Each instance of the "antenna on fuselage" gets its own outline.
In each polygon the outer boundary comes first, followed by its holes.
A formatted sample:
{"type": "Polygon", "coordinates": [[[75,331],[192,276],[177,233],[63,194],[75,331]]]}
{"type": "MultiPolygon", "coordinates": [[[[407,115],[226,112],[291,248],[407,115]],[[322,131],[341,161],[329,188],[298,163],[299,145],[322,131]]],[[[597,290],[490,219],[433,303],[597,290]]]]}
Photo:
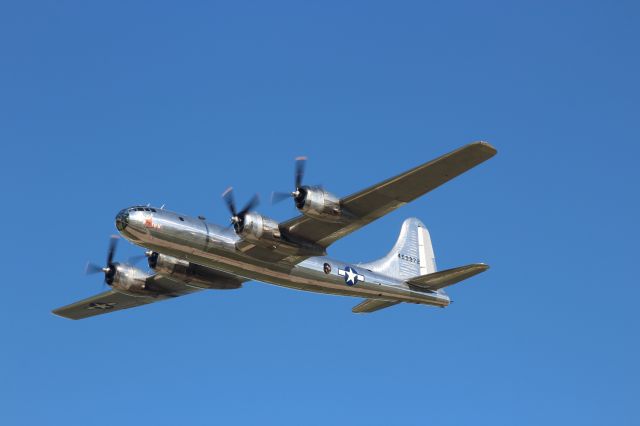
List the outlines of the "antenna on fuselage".
{"type": "Polygon", "coordinates": [[[165,206],[165,204],[163,204],[160,208],[160,210],[163,210],[165,206]]]}

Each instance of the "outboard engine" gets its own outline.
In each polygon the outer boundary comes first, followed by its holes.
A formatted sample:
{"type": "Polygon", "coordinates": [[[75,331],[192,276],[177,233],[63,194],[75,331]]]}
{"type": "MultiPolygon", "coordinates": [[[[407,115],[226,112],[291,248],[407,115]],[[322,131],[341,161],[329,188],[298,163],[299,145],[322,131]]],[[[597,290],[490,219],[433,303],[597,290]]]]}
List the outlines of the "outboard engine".
{"type": "Polygon", "coordinates": [[[347,219],[354,218],[342,206],[338,197],[318,186],[313,186],[303,185],[302,182],[306,165],[306,157],[297,157],[295,165],[295,175],[294,184],[295,189],[292,193],[282,192],[274,192],[272,196],[272,202],[279,202],[290,197],[293,198],[295,206],[299,211],[305,215],[322,221],[331,222],[341,222],[347,219]]]}
{"type": "Polygon", "coordinates": [[[91,263],[87,264],[87,274],[104,272],[104,281],[114,291],[132,296],[142,296],[153,297],[162,294],[148,287],[147,279],[151,276],[131,265],[119,263],[114,261],[118,237],[112,236],[109,246],[106,262],[106,266],[102,267],[91,263]]]}
{"type": "Polygon", "coordinates": [[[296,195],[294,198],[296,208],[302,213],[306,215],[323,221],[334,222],[339,222],[343,220],[343,210],[341,206],[340,201],[336,196],[321,188],[315,187],[302,186],[296,190],[296,195]]]}

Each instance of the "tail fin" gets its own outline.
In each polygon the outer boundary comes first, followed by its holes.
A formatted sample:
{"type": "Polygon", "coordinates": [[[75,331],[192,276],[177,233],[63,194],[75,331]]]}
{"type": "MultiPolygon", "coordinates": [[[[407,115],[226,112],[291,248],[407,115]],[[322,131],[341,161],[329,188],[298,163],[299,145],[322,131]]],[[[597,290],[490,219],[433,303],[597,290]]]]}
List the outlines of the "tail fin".
{"type": "Polygon", "coordinates": [[[416,218],[409,218],[404,221],[397,241],[391,251],[384,257],[378,260],[360,265],[366,269],[390,276],[406,280],[417,276],[430,274],[437,271],[434,253],[429,232],[422,222],[416,218]]]}

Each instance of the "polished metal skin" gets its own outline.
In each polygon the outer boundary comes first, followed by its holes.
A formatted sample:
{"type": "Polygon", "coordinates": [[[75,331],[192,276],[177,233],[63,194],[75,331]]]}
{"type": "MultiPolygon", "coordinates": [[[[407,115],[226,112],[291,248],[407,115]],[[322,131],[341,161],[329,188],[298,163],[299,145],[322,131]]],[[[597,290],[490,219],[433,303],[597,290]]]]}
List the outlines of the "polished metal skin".
{"type": "Polygon", "coordinates": [[[140,207],[133,207],[121,211],[115,220],[121,235],[134,243],[158,252],[229,274],[239,276],[247,280],[260,281],[300,290],[377,299],[387,299],[438,306],[447,306],[450,302],[448,296],[439,292],[411,290],[401,277],[393,277],[362,268],[361,274],[365,276],[365,280],[352,286],[346,285],[344,278],[339,275],[339,270],[344,270],[352,264],[327,257],[311,257],[295,265],[257,260],[237,249],[237,245],[243,241],[234,231],[191,217],[166,210],[140,211],[140,207]],[[324,264],[329,264],[332,270],[328,275],[324,272],[324,264]]]}
{"type": "Polygon", "coordinates": [[[130,265],[115,263],[115,276],[111,279],[109,284],[114,290],[134,297],[151,296],[155,294],[153,290],[148,288],[146,283],[150,275],[130,265]]]}
{"type": "Polygon", "coordinates": [[[336,196],[320,188],[314,187],[303,187],[298,190],[299,195],[295,197],[295,204],[299,211],[306,215],[323,221],[334,222],[341,222],[351,217],[340,205],[340,199],[336,196]]]}
{"type": "Polygon", "coordinates": [[[255,195],[242,209],[237,210],[231,187],[222,195],[230,211],[232,229],[209,223],[202,217],[192,217],[160,208],[145,206],[134,206],[121,210],[115,217],[116,228],[123,237],[147,250],[148,261],[155,274],[149,275],[130,265],[112,262],[116,242],[112,239],[107,258],[107,267],[91,267],[104,272],[109,291],[58,309],[53,312],[66,318],[79,319],[179,296],[205,289],[239,289],[245,281],[254,280],[299,290],[366,298],[352,310],[357,313],[373,312],[403,302],[445,307],[451,303],[443,288],[489,269],[485,264],[474,264],[438,272],[430,236],[425,226],[416,218],[405,219],[397,243],[385,257],[368,263],[354,264],[328,257],[325,252],[332,243],[426,193],[492,157],[497,151],[486,142],[475,142],[363,190],[340,199],[321,188],[301,185],[306,158],[296,159],[295,192],[280,194],[279,199],[291,198],[302,214],[285,222],[279,223],[254,211],[258,199],[255,195]]]}
{"type": "Polygon", "coordinates": [[[254,212],[249,212],[244,216],[243,225],[237,233],[246,240],[257,244],[269,246],[278,243],[281,239],[281,234],[277,222],[272,219],[254,212]]]}
{"type": "Polygon", "coordinates": [[[241,287],[243,280],[233,276],[225,276],[218,271],[181,259],[156,252],[150,252],[148,258],[149,267],[158,273],[183,283],[186,285],[202,289],[214,289],[218,290],[229,289],[237,289],[241,287]]]}

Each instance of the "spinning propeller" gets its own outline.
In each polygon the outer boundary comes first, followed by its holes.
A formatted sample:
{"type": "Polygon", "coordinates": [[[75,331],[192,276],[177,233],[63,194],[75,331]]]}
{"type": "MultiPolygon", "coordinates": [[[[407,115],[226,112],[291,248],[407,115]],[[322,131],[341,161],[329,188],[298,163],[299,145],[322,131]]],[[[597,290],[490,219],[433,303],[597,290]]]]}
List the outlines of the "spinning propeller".
{"type": "Polygon", "coordinates": [[[117,270],[117,263],[114,263],[114,257],[119,237],[112,235],[110,239],[106,262],[106,267],[101,267],[97,265],[90,262],[87,264],[86,271],[87,274],[94,274],[102,272],[104,273],[104,279],[105,283],[111,286],[115,277],[117,270]]]}
{"type": "Polygon", "coordinates": [[[292,192],[272,192],[272,204],[278,203],[290,197],[292,197],[297,205],[304,203],[306,195],[306,190],[308,187],[302,185],[302,178],[303,180],[306,165],[307,157],[302,156],[295,159],[295,171],[294,180],[295,190],[292,192]]]}
{"type": "Polygon", "coordinates": [[[152,251],[145,251],[145,253],[140,255],[135,255],[128,258],[127,261],[128,264],[134,265],[138,263],[142,260],[151,256],[152,251]]]}
{"type": "Polygon", "coordinates": [[[222,196],[226,203],[231,214],[231,223],[233,226],[235,231],[239,233],[243,231],[245,219],[247,213],[255,208],[259,203],[259,198],[256,193],[241,210],[237,211],[233,195],[233,188],[229,187],[222,195],[222,196]]]}

